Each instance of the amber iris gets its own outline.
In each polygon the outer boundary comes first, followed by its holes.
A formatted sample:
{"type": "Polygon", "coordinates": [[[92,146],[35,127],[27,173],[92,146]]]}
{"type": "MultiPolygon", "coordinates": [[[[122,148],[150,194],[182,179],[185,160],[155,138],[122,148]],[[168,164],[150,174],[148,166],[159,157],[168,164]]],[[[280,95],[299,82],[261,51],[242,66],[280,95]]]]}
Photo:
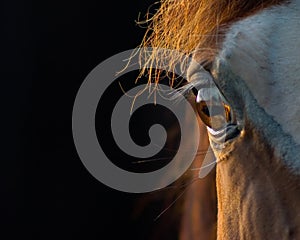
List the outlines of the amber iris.
{"type": "Polygon", "coordinates": [[[198,101],[200,102],[196,102],[196,107],[199,115],[204,124],[211,128],[215,130],[220,130],[232,121],[231,115],[231,107],[223,102],[221,103],[216,103],[205,101],[198,101]]]}

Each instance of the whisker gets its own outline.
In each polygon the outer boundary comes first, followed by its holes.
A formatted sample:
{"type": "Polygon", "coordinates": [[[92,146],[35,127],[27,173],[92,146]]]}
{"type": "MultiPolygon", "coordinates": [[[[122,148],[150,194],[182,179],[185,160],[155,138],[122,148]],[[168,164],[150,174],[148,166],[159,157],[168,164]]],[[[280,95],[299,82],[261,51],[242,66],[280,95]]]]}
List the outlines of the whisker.
{"type": "Polygon", "coordinates": [[[172,201],[167,208],[166,208],[153,220],[156,221],[166,212],[182,197],[187,190],[192,184],[193,183],[198,180],[200,179],[198,178],[196,178],[194,179],[187,184],[183,185],[185,186],[182,186],[186,188],[184,189],[183,190],[175,199],[175,200],[172,201]]]}
{"type": "Polygon", "coordinates": [[[198,171],[209,167],[216,164],[217,163],[215,160],[214,162],[207,164],[199,168],[195,168],[189,169],[192,171],[198,171]]]}
{"type": "MultiPolygon", "coordinates": [[[[158,158],[153,158],[144,160],[136,161],[132,162],[132,164],[145,164],[159,161],[168,160],[172,160],[172,157],[160,157],[158,158]]],[[[209,152],[213,152],[211,151],[201,151],[197,152],[195,156],[201,156],[205,155],[209,152]]],[[[196,169],[192,169],[190,170],[195,170],[199,169],[199,170],[202,168],[194,168],[196,169]]]]}
{"type": "Polygon", "coordinates": [[[173,158],[170,157],[159,157],[161,158],[156,158],[144,160],[141,160],[136,162],[132,162],[132,164],[139,164],[144,163],[148,163],[164,160],[169,160],[173,158]]]}
{"type": "MultiPolygon", "coordinates": [[[[164,147],[163,150],[167,151],[171,153],[177,152],[179,150],[177,149],[164,147]]],[[[208,152],[212,152],[211,148],[209,151],[209,149],[207,150],[199,150],[198,149],[197,154],[204,154],[208,152]]],[[[188,152],[194,150],[192,149],[184,149],[183,148],[184,152],[188,152]]],[[[152,144],[158,148],[162,148],[157,144],[152,144]]]]}
{"type": "Polygon", "coordinates": [[[175,190],[181,189],[187,187],[191,184],[194,183],[194,182],[199,180],[198,176],[193,178],[192,179],[192,180],[186,183],[174,185],[168,186],[161,189],[158,189],[153,192],[159,192],[168,190],[173,189],[177,189],[175,190]]]}

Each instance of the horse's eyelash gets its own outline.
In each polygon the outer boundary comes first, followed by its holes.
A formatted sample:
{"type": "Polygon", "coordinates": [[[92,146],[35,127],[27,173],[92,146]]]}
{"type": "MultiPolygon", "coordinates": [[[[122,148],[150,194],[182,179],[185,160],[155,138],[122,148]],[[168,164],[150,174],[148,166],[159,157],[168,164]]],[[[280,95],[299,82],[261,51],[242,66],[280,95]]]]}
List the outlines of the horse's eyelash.
{"type": "Polygon", "coordinates": [[[171,100],[178,101],[182,100],[182,95],[185,98],[187,98],[191,96],[191,95],[196,96],[197,96],[197,92],[198,92],[195,86],[192,82],[189,83],[176,89],[175,93],[173,93],[170,99],[171,100]]]}

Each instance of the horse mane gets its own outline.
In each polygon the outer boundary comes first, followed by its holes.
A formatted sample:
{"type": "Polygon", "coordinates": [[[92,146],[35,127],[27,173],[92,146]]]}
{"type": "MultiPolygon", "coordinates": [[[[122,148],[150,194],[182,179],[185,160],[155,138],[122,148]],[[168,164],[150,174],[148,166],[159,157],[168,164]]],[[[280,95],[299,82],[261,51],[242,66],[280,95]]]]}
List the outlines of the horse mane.
{"type": "Polygon", "coordinates": [[[149,73],[149,81],[159,83],[161,71],[157,69],[161,63],[161,56],[167,57],[170,69],[174,69],[177,64],[183,61],[183,57],[192,55],[200,62],[211,62],[219,49],[222,42],[223,33],[230,24],[238,20],[253,14],[265,8],[286,2],[286,0],[251,0],[247,1],[241,0],[160,0],[158,8],[154,14],[148,13],[145,20],[137,22],[140,24],[146,24],[146,32],[140,46],[140,59],[147,59],[146,63],[141,60],[141,74],[149,73]],[[171,49],[182,53],[181,56],[174,54],[167,56],[171,49]],[[145,48],[154,48],[149,57],[149,52],[145,53],[145,48]],[[149,70],[149,66],[155,68],[155,70],[149,70]]]}

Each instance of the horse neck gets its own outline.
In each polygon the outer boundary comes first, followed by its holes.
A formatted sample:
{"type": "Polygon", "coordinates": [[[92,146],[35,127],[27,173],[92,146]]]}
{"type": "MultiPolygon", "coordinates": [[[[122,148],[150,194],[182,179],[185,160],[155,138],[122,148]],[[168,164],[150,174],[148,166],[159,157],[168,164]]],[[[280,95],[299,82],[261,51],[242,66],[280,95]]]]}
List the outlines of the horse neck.
{"type": "Polygon", "coordinates": [[[274,156],[272,150],[262,143],[258,133],[253,132],[244,135],[231,146],[226,154],[221,158],[217,166],[217,184],[218,206],[218,239],[300,239],[300,208],[299,204],[300,194],[299,177],[292,174],[284,165],[282,161],[274,156]]]}

